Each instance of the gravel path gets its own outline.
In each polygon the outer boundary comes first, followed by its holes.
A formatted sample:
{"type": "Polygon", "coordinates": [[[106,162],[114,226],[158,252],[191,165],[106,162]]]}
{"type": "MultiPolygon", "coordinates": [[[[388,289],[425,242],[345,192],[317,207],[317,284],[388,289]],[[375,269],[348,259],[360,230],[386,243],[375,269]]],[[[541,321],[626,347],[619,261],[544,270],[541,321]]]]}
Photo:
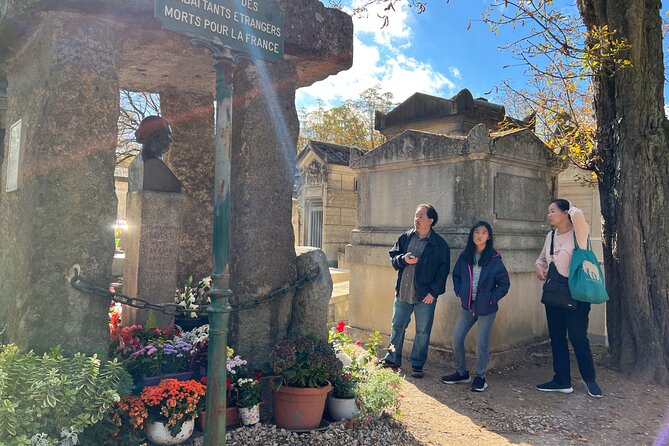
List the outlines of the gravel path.
{"type": "Polygon", "coordinates": [[[447,365],[428,363],[424,379],[406,378],[402,393],[402,411],[404,415],[400,422],[386,416],[364,428],[347,428],[344,422],[331,423],[326,431],[296,434],[265,424],[250,428],[239,428],[229,431],[226,444],[230,446],[281,446],[285,445],[354,446],[381,445],[404,446],[422,445],[429,446],[462,445],[490,446],[505,445],[544,445],[548,446],[579,445],[625,446],[652,445],[662,429],[669,429],[669,388],[637,383],[625,376],[606,367],[607,355],[602,347],[594,347],[598,380],[604,391],[604,397],[598,400],[587,396],[575,365],[572,371],[574,392],[570,395],[540,393],[533,386],[550,378],[552,372],[549,354],[531,355],[522,363],[489,372],[488,381],[490,387],[484,393],[471,392],[467,385],[446,385],[440,382],[441,375],[452,370],[447,365]]]}

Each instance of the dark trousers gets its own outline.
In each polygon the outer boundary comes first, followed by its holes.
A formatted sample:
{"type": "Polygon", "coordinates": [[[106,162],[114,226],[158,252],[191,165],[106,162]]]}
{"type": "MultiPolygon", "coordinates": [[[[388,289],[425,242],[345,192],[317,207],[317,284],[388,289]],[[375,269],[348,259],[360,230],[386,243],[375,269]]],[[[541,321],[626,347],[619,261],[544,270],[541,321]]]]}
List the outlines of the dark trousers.
{"type": "Polygon", "coordinates": [[[579,302],[575,310],[565,309],[547,305],[545,307],[551,344],[554,374],[554,381],[564,385],[571,385],[570,361],[567,340],[567,333],[576,357],[579,370],[584,381],[592,381],[596,378],[593,358],[587,334],[591,304],[579,302]]]}

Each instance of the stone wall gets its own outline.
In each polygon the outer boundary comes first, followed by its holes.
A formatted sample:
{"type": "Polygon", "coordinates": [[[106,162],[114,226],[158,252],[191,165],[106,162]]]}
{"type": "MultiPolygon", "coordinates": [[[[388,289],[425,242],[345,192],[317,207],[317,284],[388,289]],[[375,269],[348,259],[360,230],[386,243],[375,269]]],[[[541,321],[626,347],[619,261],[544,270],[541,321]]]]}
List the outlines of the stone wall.
{"type": "Polygon", "coordinates": [[[355,227],[357,218],[357,204],[356,177],[348,166],[328,164],[327,186],[324,192],[323,202],[324,206],[323,237],[323,249],[331,266],[338,266],[338,253],[350,242],[351,232],[355,227]]]}
{"type": "Polygon", "coordinates": [[[5,192],[6,170],[2,170],[0,200],[0,294],[3,319],[8,325],[5,340],[40,352],[60,343],[66,352],[105,350],[108,342],[107,309],[109,302],[74,290],[64,278],[74,264],[79,264],[86,276],[104,285],[110,279],[114,244],[113,225],[117,213],[114,186],[114,147],[116,143],[119,91],[118,76],[122,30],[113,23],[71,13],[53,13],[44,18],[39,28],[7,67],[10,90],[6,122],[24,121],[24,138],[18,191],[5,192]]]}

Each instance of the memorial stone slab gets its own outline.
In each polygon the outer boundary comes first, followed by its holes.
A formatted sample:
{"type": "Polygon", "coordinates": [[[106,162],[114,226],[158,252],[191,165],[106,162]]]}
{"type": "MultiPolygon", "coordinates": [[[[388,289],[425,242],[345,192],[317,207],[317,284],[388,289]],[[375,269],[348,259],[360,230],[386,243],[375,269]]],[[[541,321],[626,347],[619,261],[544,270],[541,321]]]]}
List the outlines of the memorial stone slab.
{"type": "MultiPolygon", "coordinates": [[[[127,210],[128,228],[124,269],[124,294],[140,297],[156,304],[173,303],[177,281],[177,262],[179,247],[179,241],[182,231],[183,208],[185,199],[181,193],[145,191],[132,191],[128,193],[127,210]]],[[[149,312],[124,306],[123,315],[123,325],[144,324],[149,312]]],[[[155,312],[160,327],[166,327],[171,321],[171,317],[155,312]]]]}

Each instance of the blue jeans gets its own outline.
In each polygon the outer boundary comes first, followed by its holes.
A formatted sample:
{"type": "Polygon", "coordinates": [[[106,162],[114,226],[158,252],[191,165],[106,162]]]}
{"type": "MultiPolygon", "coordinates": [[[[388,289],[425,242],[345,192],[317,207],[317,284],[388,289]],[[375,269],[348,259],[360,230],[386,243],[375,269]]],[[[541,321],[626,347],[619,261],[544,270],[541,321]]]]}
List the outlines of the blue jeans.
{"type": "Polygon", "coordinates": [[[391,338],[390,342],[396,351],[388,351],[385,357],[386,360],[400,365],[402,358],[402,351],[406,329],[410,322],[412,313],[415,313],[416,328],[416,332],[410,358],[412,368],[422,369],[427,358],[430,335],[433,323],[434,315],[436,304],[436,299],[430,304],[424,304],[422,301],[414,304],[409,304],[401,301],[395,297],[394,302],[392,323],[391,338]]]}
{"type": "Polygon", "coordinates": [[[467,372],[467,368],[464,343],[467,335],[474,324],[478,321],[477,344],[477,357],[476,376],[485,377],[489,360],[489,339],[492,328],[497,312],[485,315],[474,316],[467,310],[461,307],[461,312],[456,324],[453,336],[453,348],[455,360],[455,367],[458,373],[463,375],[467,372]]]}

